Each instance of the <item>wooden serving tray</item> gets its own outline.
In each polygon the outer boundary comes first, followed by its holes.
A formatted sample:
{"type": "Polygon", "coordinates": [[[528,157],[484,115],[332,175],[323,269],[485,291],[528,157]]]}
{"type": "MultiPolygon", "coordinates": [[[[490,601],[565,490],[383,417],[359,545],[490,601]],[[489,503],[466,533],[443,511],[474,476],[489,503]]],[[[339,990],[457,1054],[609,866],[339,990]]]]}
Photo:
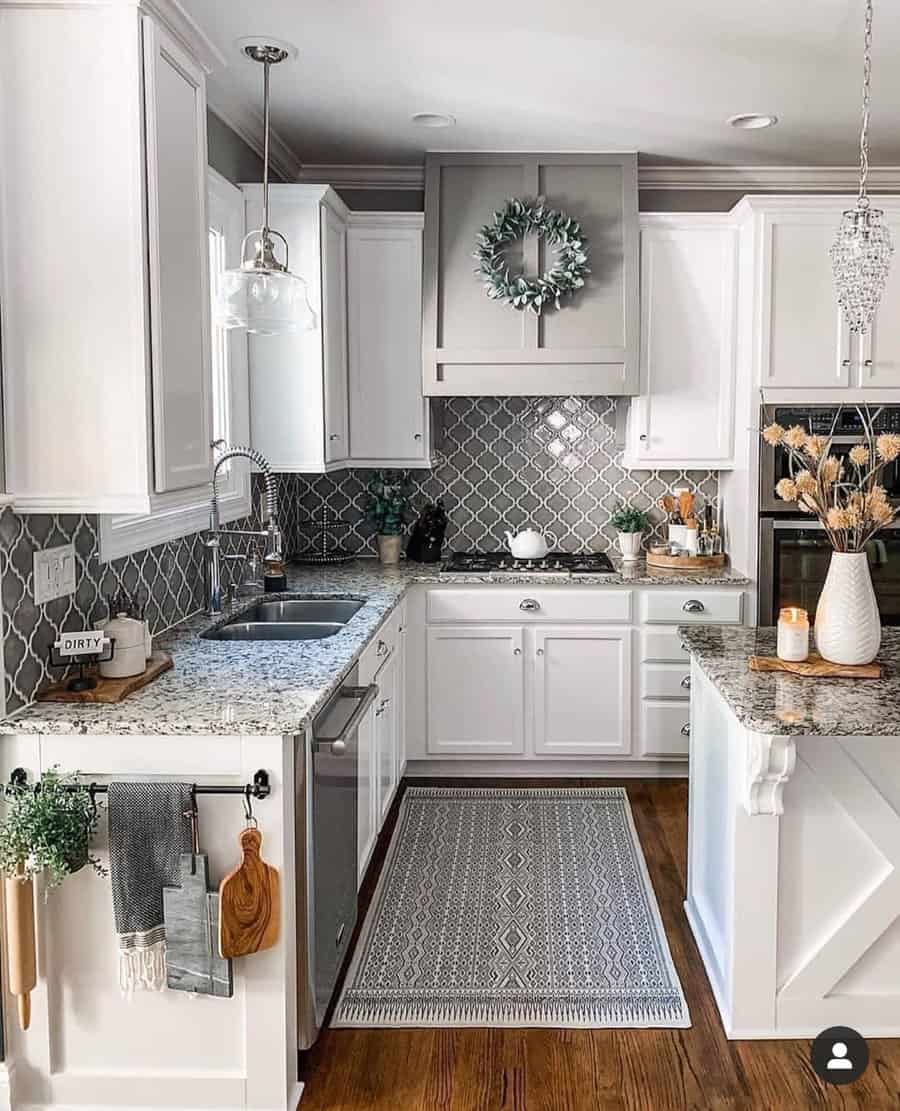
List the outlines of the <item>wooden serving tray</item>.
{"type": "Polygon", "coordinates": [[[71,691],[66,689],[65,683],[55,683],[38,695],[38,701],[80,703],[110,704],[120,702],[129,695],[146,686],[160,675],[173,667],[172,656],[165,652],[157,651],[152,654],[145,670],[142,674],[125,678],[104,678],[97,675],[97,685],[94,689],[85,691],[71,691]]]}
{"type": "Polygon", "coordinates": [[[726,562],[726,555],[698,556],[675,556],[667,554],[655,554],[649,551],[646,556],[646,565],[650,567],[669,570],[698,571],[720,569],[724,567],[726,562]]]}
{"type": "Polygon", "coordinates": [[[825,678],[829,677],[846,678],[876,679],[881,677],[882,672],[881,665],[876,662],[864,665],[841,665],[825,660],[815,652],[810,652],[808,660],[797,662],[785,661],[776,657],[752,656],[748,660],[750,670],[760,672],[785,672],[806,678],[825,678]]]}

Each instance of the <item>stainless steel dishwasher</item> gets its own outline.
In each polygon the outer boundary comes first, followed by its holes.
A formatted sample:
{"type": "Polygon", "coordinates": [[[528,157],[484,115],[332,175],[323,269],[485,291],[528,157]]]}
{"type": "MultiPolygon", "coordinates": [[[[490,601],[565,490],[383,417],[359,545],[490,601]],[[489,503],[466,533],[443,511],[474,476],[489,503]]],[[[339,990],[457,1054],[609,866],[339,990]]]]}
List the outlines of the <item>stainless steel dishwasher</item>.
{"type": "Polygon", "coordinates": [[[295,739],[298,974],[298,1048],[309,1049],[319,1034],[357,920],[358,726],[378,692],[377,683],[360,688],[355,668],[313,722],[312,730],[295,739]]]}

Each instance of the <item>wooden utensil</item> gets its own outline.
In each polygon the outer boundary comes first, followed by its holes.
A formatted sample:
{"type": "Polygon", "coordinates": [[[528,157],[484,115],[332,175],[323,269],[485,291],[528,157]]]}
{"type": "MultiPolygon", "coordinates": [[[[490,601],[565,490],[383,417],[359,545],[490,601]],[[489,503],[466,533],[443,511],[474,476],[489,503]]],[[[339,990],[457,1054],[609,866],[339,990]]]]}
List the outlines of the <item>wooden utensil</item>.
{"type": "Polygon", "coordinates": [[[260,855],[262,835],[256,827],[248,827],[241,832],[239,842],[242,853],[241,865],[223,879],[219,889],[219,949],[222,957],[239,957],[265,950],[275,945],[279,935],[280,903],[280,880],[278,870],[264,862],[260,855]]]}
{"type": "Polygon", "coordinates": [[[841,665],[825,660],[815,652],[810,652],[807,661],[785,661],[776,657],[750,656],[748,663],[749,669],[758,672],[784,672],[807,678],[862,678],[875,679],[880,678],[882,673],[881,666],[876,662],[863,665],[841,665]]]}
{"type": "Polygon", "coordinates": [[[682,489],[679,493],[678,503],[680,516],[683,522],[687,522],[691,518],[695,499],[695,495],[688,491],[682,489]]]}
{"type": "Polygon", "coordinates": [[[37,982],[36,970],[34,902],[33,878],[24,876],[24,867],[20,863],[17,877],[7,877],[5,881],[6,930],[7,940],[7,981],[10,993],[17,998],[17,1007],[20,1026],[23,1031],[29,1029],[31,1016],[31,1005],[30,994],[37,982]]]}
{"type": "Polygon", "coordinates": [[[669,494],[665,494],[660,499],[659,503],[662,509],[666,512],[667,516],[671,519],[675,511],[675,502],[673,497],[669,494]]]}

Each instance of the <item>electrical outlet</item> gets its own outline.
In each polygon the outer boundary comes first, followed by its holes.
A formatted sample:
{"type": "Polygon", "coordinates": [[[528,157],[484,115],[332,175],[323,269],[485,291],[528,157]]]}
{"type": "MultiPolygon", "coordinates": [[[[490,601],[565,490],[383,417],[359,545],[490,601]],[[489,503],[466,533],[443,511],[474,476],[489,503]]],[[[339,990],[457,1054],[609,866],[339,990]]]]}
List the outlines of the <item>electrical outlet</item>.
{"type": "Polygon", "coordinates": [[[76,562],[74,544],[68,544],[49,549],[35,551],[33,559],[35,600],[37,604],[43,604],[60,597],[74,593],[76,586],[76,578],[75,574],[76,562]]]}

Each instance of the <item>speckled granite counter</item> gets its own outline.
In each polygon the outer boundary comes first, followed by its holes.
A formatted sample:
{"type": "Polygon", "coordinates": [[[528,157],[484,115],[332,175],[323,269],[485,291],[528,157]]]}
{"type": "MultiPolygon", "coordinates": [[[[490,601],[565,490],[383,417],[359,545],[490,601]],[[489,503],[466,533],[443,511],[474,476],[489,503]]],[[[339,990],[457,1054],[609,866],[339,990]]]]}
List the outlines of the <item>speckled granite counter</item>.
{"type": "MultiPolygon", "coordinates": [[[[156,647],[173,653],[175,668],[119,704],[106,706],[65,703],[36,703],[0,723],[0,733],[54,734],[287,735],[301,730],[326,701],[410,585],[415,583],[521,585],[539,582],[549,586],[570,583],[613,587],[692,584],[713,585],[742,585],[749,580],[727,569],[720,574],[699,576],[674,572],[648,572],[642,563],[605,575],[529,574],[441,575],[439,569],[411,563],[385,569],[376,560],[359,560],[343,566],[318,569],[289,567],[289,594],[308,595],[329,594],[366,598],[365,606],[335,635],[321,641],[283,642],[225,642],[200,639],[213,623],[207,615],[198,614],[155,639],[156,647]]],[[[218,623],[230,620],[242,609],[249,609],[256,600],[248,598],[218,623]]]]}
{"type": "Polygon", "coordinates": [[[776,629],[732,626],[683,626],[677,631],[697,662],[742,725],[758,733],[773,736],[900,736],[900,628],[885,628],[878,658],[884,671],[880,680],[844,679],[808,679],[783,674],[750,672],[747,661],[751,655],[775,655],[776,629]]]}

